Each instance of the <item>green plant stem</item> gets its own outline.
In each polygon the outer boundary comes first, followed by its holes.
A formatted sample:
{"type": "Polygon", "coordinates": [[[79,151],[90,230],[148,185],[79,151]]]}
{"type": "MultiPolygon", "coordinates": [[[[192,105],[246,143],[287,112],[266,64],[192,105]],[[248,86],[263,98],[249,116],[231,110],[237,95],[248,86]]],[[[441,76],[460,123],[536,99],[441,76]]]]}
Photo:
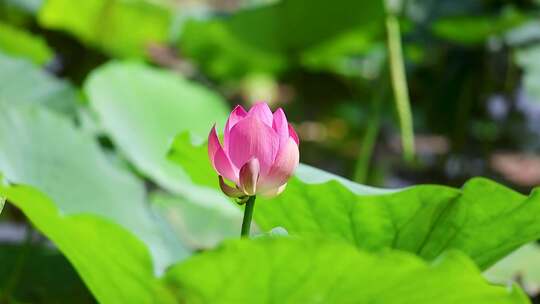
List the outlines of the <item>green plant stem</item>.
{"type": "Polygon", "coordinates": [[[377,97],[371,101],[372,107],[370,115],[368,119],[368,124],[361,142],[360,152],[357,159],[354,176],[354,180],[359,183],[366,183],[369,171],[370,164],[378,135],[380,130],[382,101],[383,103],[385,94],[381,90],[377,97]]]}
{"type": "Polygon", "coordinates": [[[241,237],[249,237],[252,218],[255,202],[256,196],[250,196],[247,201],[245,207],[244,214],[241,231],[241,237]]]}
{"type": "Polygon", "coordinates": [[[404,64],[399,21],[394,13],[387,9],[386,23],[387,35],[387,41],[389,53],[390,70],[395,100],[399,119],[403,152],[406,161],[412,161],[415,153],[413,123],[406,77],[404,64]]]}

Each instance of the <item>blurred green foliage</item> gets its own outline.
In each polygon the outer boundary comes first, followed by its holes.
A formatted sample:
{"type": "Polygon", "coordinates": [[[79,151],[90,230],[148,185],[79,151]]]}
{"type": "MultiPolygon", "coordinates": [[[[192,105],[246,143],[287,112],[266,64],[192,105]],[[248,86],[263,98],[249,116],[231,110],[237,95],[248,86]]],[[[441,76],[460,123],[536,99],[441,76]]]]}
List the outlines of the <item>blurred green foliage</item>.
{"type": "Polygon", "coordinates": [[[39,12],[38,19],[41,25],[46,28],[66,31],[74,35],[82,41],[102,50],[114,56],[136,58],[144,57],[146,55],[145,48],[152,43],[161,43],[167,40],[168,30],[171,14],[167,8],[142,0],[94,0],[78,2],[66,0],[47,0],[39,12]]]}
{"type": "Polygon", "coordinates": [[[320,61],[331,63],[339,57],[352,52],[366,51],[377,37],[382,35],[381,27],[383,14],[382,1],[374,1],[364,3],[352,0],[338,0],[330,6],[324,1],[290,0],[263,7],[245,10],[231,16],[206,20],[195,20],[187,22],[179,40],[179,45],[183,54],[195,59],[208,74],[221,79],[241,77],[250,73],[266,73],[273,74],[283,72],[300,64],[319,67],[324,66],[320,61]],[[330,22],[320,22],[323,20],[333,20],[330,22]]]}
{"type": "Polygon", "coordinates": [[[12,57],[0,53],[0,69],[4,72],[0,74],[1,89],[0,92],[0,104],[8,107],[12,106],[31,105],[43,105],[52,110],[67,115],[74,115],[76,108],[81,102],[78,90],[67,81],[59,79],[44,71],[39,67],[25,60],[12,57]]]}
{"type": "Polygon", "coordinates": [[[47,45],[43,38],[38,36],[35,36],[27,32],[16,27],[14,27],[8,24],[0,23],[0,48],[2,52],[7,54],[25,57],[30,59],[35,63],[40,65],[49,62],[53,56],[53,52],[47,45]]]}

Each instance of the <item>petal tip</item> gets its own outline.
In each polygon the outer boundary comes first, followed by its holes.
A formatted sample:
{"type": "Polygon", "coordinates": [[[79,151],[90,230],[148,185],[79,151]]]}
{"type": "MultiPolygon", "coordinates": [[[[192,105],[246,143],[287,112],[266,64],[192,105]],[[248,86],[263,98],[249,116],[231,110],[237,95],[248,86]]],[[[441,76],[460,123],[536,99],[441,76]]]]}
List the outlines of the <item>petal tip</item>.
{"type": "Polygon", "coordinates": [[[289,122],[288,126],[289,136],[293,139],[297,146],[299,146],[299,139],[298,135],[291,124],[289,122]]]}
{"type": "Polygon", "coordinates": [[[247,113],[247,112],[243,107],[243,106],[239,104],[235,106],[231,113],[234,113],[241,116],[245,116],[247,113]]]}

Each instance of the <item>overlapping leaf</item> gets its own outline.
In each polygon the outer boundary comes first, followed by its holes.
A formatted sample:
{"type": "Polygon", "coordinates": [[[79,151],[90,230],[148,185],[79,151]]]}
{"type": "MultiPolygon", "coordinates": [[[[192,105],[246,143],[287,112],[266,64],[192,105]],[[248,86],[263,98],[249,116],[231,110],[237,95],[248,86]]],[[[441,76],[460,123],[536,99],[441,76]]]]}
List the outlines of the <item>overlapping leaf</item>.
{"type": "Polygon", "coordinates": [[[116,146],[141,173],[163,188],[177,195],[159,195],[155,197],[156,206],[177,232],[177,237],[187,244],[199,249],[208,248],[231,233],[233,223],[241,217],[239,210],[228,203],[225,197],[214,191],[193,185],[190,179],[182,169],[168,160],[166,156],[170,143],[178,132],[189,130],[199,135],[206,135],[211,124],[216,121],[224,122],[227,112],[224,100],[219,96],[208,89],[185,79],[171,72],[150,67],[141,63],[129,62],[114,62],[95,70],[85,84],[85,90],[89,98],[91,107],[96,111],[99,121],[116,146]],[[223,226],[215,224],[220,222],[223,226]]]}
{"type": "Polygon", "coordinates": [[[90,136],[74,128],[70,121],[61,116],[39,107],[0,106],[0,171],[8,182],[31,185],[45,194],[53,201],[61,214],[76,214],[87,213],[102,216],[126,228],[144,241],[151,251],[158,273],[171,263],[189,255],[190,251],[181,244],[167,227],[160,222],[147,206],[144,185],[128,172],[114,165],[106,156],[90,136]]]}
{"type": "Polygon", "coordinates": [[[0,186],[0,195],[6,198],[20,209],[41,232],[54,242],[75,268],[92,293],[100,303],[172,303],[170,296],[161,286],[155,277],[151,258],[145,245],[126,230],[117,225],[98,216],[86,214],[72,215],[67,215],[45,196],[37,190],[27,186],[0,186]]]}
{"type": "Polygon", "coordinates": [[[529,303],[519,288],[496,287],[487,283],[470,260],[458,252],[452,252],[428,266],[418,258],[406,253],[391,252],[368,254],[342,242],[281,238],[233,241],[220,248],[196,256],[171,268],[161,281],[154,276],[150,255],[142,243],[121,227],[99,217],[87,214],[66,216],[60,213],[51,201],[35,189],[25,186],[0,186],[0,193],[20,208],[35,226],[53,241],[72,263],[100,303],[256,303],[354,303],[376,301],[387,303],[471,303],[529,303]]]}
{"type": "Polygon", "coordinates": [[[457,252],[450,252],[429,266],[418,258],[409,254],[392,251],[374,255],[358,251],[353,246],[320,240],[310,241],[278,238],[231,242],[215,251],[203,253],[171,269],[164,278],[167,285],[174,289],[177,297],[187,303],[391,303],[395,304],[404,303],[478,303],[528,303],[527,298],[518,287],[509,288],[490,285],[481,276],[474,264],[465,256],[457,252]]]}
{"type": "Polygon", "coordinates": [[[132,62],[124,63],[115,62],[100,68],[93,72],[85,84],[85,91],[89,98],[91,107],[97,112],[100,122],[113,141],[132,163],[144,174],[166,189],[178,193],[189,195],[189,178],[183,171],[166,159],[167,149],[175,135],[188,129],[200,135],[206,134],[210,125],[216,121],[224,121],[226,116],[225,102],[217,95],[200,85],[189,81],[171,72],[132,62]]]}

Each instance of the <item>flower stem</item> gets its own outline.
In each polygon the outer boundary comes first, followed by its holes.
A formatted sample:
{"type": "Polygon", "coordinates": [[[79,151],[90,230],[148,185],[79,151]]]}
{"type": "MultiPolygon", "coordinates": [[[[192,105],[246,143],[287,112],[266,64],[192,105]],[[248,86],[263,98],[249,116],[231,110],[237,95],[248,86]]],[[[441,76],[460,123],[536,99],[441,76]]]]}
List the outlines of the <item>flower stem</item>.
{"type": "Polygon", "coordinates": [[[415,152],[413,122],[406,76],[401,39],[400,25],[397,17],[387,3],[386,7],[387,11],[386,21],[387,37],[387,42],[389,53],[390,68],[392,83],[398,115],[401,133],[402,146],[405,160],[409,162],[413,161],[415,152]]]}
{"type": "Polygon", "coordinates": [[[247,201],[245,207],[244,214],[241,231],[241,237],[249,237],[250,229],[252,218],[256,196],[250,196],[247,201]]]}

